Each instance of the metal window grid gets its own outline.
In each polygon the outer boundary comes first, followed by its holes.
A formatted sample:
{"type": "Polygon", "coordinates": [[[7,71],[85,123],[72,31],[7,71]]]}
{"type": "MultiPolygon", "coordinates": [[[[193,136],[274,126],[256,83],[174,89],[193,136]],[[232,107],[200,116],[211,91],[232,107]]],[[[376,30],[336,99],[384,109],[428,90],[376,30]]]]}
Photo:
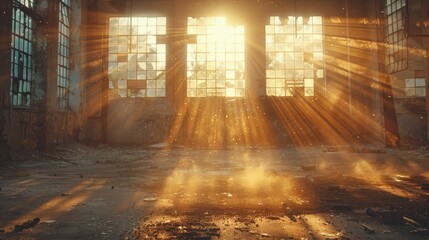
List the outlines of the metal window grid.
{"type": "MultiPolygon", "coordinates": [[[[11,102],[13,106],[24,107],[29,107],[31,104],[32,82],[32,58],[33,46],[32,42],[33,38],[32,36],[33,32],[33,19],[21,9],[14,6],[12,13],[12,36],[11,57],[11,81],[10,90],[11,102]]],[[[27,7],[33,7],[33,2],[28,0],[24,1],[19,1],[27,7]]]]}
{"type": "Polygon", "coordinates": [[[64,110],[69,107],[70,77],[70,15],[71,9],[70,4],[70,0],[59,0],[59,22],[58,45],[58,56],[57,79],[57,100],[59,110],[64,110]]]}

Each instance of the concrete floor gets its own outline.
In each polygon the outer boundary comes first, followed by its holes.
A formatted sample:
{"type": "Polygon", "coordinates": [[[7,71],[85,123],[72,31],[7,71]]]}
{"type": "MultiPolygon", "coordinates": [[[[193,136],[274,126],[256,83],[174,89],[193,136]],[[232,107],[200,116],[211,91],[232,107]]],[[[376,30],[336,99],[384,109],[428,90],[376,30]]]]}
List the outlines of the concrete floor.
{"type": "Polygon", "coordinates": [[[300,149],[288,148],[276,149],[238,148],[231,150],[194,150],[177,147],[164,148],[160,145],[151,148],[135,147],[111,147],[107,146],[89,147],[77,144],[60,147],[56,154],[46,155],[41,154],[21,155],[23,160],[0,165],[0,239],[265,239],[429,239],[429,234],[423,230],[425,222],[420,218],[421,227],[409,223],[383,224],[383,218],[387,221],[388,217],[372,217],[365,214],[368,208],[402,215],[415,220],[415,216],[427,216],[429,212],[429,194],[424,188],[429,181],[429,161],[422,150],[411,151],[370,148],[331,148],[317,147],[300,149]],[[19,232],[14,232],[14,226],[39,217],[41,221],[36,225],[19,232]]]}

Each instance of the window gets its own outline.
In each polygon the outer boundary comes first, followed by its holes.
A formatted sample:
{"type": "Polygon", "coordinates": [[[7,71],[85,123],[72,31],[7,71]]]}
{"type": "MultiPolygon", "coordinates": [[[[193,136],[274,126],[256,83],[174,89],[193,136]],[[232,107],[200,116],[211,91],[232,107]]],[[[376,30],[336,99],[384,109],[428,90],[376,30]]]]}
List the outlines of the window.
{"type": "Polygon", "coordinates": [[[315,81],[324,81],[324,60],[323,33],[323,26],[322,17],[318,16],[306,17],[296,16],[290,16],[283,18],[273,15],[270,19],[270,24],[266,26],[266,94],[269,96],[293,96],[299,88],[304,90],[304,96],[314,96],[314,89],[315,81]]]}
{"type": "Polygon", "coordinates": [[[415,97],[425,97],[426,95],[426,87],[425,78],[407,78],[409,79],[405,79],[405,94],[406,96],[415,97]]]}
{"type": "Polygon", "coordinates": [[[187,34],[191,36],[195,36],[193,43],[187,44],[187,97],[194,97],[220,96],[225,97],[245,97],[245,66],[244,43],[244,26],[233,26],[226,24],[226,17],[204,17],[196,18],[188,17],[187,26],[187,34]]]}
{"type": "Polygon", "coordinates": [[[24,6],[28,8],[32,9],[34,5],[34,0],[14,0],[14,2],[24,6]]]}
{"type": "Polygon", "coordinates": [[[62,110],[66,109],[69,105],[69,96],[70,74],[70,0],[60,0],[59,7],[59,23],[58,46],[58,58],[57,81],[57,90],[58,108],[62,110]]]}
{"type": "Polygon", "coordinates": [[[119,18],[109,18],[109,51],[108,59],[109,91],[109,99],[129,97],[166,97],[166,45],[161,43],[159,35],[166,35],[166,17],[119,17],[119,18]]]}
{"type": "Polygon", "coordinates": [[[29,107],[31,103],[32,75],[32,46],[33,20],[26,12],[21,9],[25,9],[31,10],[33,6],[33,1],[27,0],[22,0],[18,1],[15,1],[12,13],[12,27],[11,72],[11,78],[10,93],[12,106],[29,107]]]}
{"type": "Polygon", "coordinates": [[[407,69],[408,65],[407,40],[405,33],[405,12],[406,0],[387,0],[385,5],[386,21],[385,28],[387,49],[386,50],[386,58],[385,62],[386,66],[386,72],[391,73],[407,69]]]}

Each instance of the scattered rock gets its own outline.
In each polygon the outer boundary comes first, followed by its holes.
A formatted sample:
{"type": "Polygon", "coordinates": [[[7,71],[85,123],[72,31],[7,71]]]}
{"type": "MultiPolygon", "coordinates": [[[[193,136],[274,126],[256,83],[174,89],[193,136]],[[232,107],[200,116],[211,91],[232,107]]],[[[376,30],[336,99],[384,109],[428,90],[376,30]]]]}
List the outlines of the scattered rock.
{"type": "Polygon", "coordinates": [[[429,233],[429,229],[425,228],[420,228],[410,231],[410,233],[422,235],[428,235],[429,233]]]}
{"type": "Polygon", "coordinates": [[[66,193],[61,193],[61,196],[70,196],[70,194],[66,193]]]}
{"type": "Polygon", "coordinates": [[[232,194],[228,192],[225,192],[221,194],[224,195],[228,197],[232,197],[233,195],[232,194]]]}
{"type": "Polygon", "coordinates": [[[285,213],[285,214],[291,221],[295,222],[297,221],[294,213],[292,209],[288,207],[287,206],[285,213]]]}
{"type": "Polygon", "coordinates": [[[56,220],[45,220],[42,222],[40,223],[50,224],[56,222],[56,220]]]}
{"type": "Polygon", "coordinates": [[[247,227],[235,227],[234,229],[238,230],[239,231],[245,232],[249,232],[249,228],[247,227]]]}
{"type": "Polygon", "coordinates": [[[367,208],[366,210],[366,214],[369,216],[374,217],[380,217],[381,215],[381,211],[376,209],[371,208],[367,208]]]}
{"type": "Polygon", "coordinates": [[[409,224],[411,224],[411,225],[419,227],[422,226],[418,221],[414,221],[416,220],[410,218],[410,216],[406,217],[403,217],[403,220],[409,224]]]}
{"type": "Polygon", "coordinates": [[[37,217],[32,220],[29,220],[21,224],[15,225],[14,230],[16,232],[20,232],[26,229],[34,227],[36,225],[40,222],[40,218],[37,217]]]}
{"type": "Polygon", "coordinates": [[[365,231],[366,232],[370,234],[375,234],[375,230],[370,227],[369,226],[365,224],[361,224],[362,228],[363,227],[365,231]]]}
{"type": "Polygon", "coordinates": [[[158,198],[156,197],[145,197],[143,200],[146,202],[153,202],[158,200],[158,198]]]}

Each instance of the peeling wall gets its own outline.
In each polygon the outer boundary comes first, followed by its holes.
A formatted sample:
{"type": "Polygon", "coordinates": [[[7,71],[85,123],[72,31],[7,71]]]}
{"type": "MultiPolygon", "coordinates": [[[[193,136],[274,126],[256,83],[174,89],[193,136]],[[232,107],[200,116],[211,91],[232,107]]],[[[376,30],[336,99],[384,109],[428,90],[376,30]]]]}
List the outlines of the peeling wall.
{"type": "Polygon", "coordinates": [[[12,154],[22,151],[33,149],[42,149],[44,142],[44,135],[46,131],[46,124],[45,119],[42,113],[37,111],[30,111],[22,109],[15,109],[11,114],[11,120],[9,124],[9,141],[12,154]]]}

